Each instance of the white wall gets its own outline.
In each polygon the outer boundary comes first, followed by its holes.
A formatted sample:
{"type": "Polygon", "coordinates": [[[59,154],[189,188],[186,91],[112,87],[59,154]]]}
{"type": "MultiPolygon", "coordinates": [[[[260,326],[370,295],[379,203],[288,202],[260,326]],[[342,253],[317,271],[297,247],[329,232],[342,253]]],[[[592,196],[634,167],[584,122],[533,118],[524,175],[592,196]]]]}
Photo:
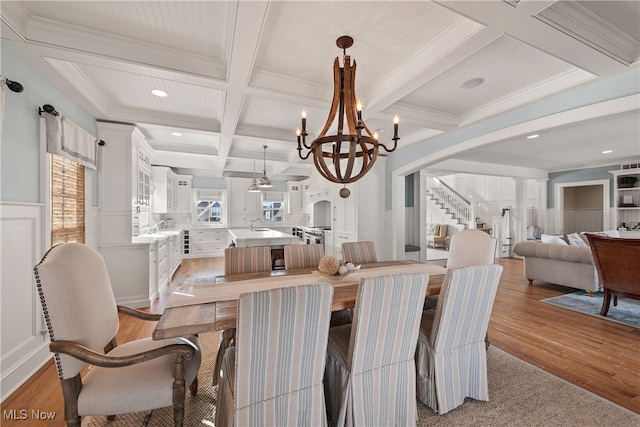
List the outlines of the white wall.
{"type": "Polygon", "coordinates": [[[0,263],[2,267],[0,271],[0,300],[1,314],[0,327],[1,335],[0,358],[1,373],[0,392],[3,400],[20,386],[23,382],[40,368],[52,355],[47,348],[48,337],[42,315],[34,278],[33,267],[41,260],[44,237],[42,228],[45,206],[41,204],[17,203],[2,202],[0,206],[0,263]]]}

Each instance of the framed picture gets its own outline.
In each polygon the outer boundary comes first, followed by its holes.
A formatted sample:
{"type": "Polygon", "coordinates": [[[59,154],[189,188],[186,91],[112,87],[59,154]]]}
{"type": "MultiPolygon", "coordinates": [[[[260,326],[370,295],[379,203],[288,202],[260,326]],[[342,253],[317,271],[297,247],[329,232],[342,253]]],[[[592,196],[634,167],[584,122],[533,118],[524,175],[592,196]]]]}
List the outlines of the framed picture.
{"type": "Polygon", "coordinates": [[[633,203],[633,196],[631,195],[624,195],[623,198],[623,204],[628,205],[634,204],[633,203]]]}

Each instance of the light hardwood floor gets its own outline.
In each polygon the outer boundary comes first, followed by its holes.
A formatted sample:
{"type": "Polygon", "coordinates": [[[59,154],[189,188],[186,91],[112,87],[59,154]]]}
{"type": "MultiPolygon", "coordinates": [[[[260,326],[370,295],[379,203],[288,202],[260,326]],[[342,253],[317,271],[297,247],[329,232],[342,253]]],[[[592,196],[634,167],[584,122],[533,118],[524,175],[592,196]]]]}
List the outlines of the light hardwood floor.
{"type": "MultiPolygon", "coordinates": [[[[528,285],[523,277],[523,262],[518,259],[499,259],[498,263],[505,267],[497,295],[489,327],[491,344],[515,356],[602,397],[640,414],[640,329],[559,308],[539,301],[545,298],[571,292],[568,288],[545,284],[528,285]]],[[[2,404],[3,418],[0,423],[3,427],[26,426],[64,426],[62,396],[59,382],[53,363],[48,363],[2,404]],[[15,421],[5,419],[4,412],[13,409],[38,410],[57,413],[55,421],[15,421]]],[[[205,277],[223,273],[223,258],[184,260],[167,291],[170,291],[187,277],[205,277]]],[[[151,335],[153,324],[136,320],[121,318],[121,330],[118,336],[120,342],[151,335]]],[[[165,295],[150,308],[152,312],[161,312],[164,305],[165,295]]],[[[563,396],[557,396],[560,403],[563,396]]]]}

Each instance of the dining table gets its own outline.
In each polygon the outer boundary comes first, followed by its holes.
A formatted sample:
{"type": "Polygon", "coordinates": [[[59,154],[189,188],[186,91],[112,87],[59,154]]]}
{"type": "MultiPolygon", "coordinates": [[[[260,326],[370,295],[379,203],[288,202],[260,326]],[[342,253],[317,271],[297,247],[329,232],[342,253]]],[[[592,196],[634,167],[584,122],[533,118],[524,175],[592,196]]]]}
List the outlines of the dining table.
{"type": "Polygon", "coordinates": [[[266,272],[192,278],[188,283],[177,286],[167,300],[165,308],[152,334],[152,338],[156,340],[234,328],[236,327],[237,303],[240,295],[244,293],[277,288],[318,283],[330,283],[334,288],[332,311],[337,311],[354,307],[360,282],[362,278],[405,273],[427,273],[429,279],[426,295],[435,295],[439,293],[447,268],[438,265],[423,263],[411,260],[396,260],[361,264],[359,269],[342,276],[326,276],[311,268],[291,270],[277,270],[266,272]]]}

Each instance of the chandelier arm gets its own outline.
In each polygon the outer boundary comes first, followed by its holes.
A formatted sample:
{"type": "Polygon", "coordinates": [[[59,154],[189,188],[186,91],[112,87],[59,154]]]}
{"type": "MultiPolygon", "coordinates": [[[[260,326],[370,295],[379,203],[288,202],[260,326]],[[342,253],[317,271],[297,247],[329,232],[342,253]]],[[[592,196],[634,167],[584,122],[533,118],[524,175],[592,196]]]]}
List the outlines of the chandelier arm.
{"type": "Polygon", "coordinates": [[[394,143],[393,148],[389,149],[386,145],[382,143],[378,143],[378,145],[382,147],[387,152],[392,152],[396,150],[397,146],[397,141],[401,138],[393,138],[394,143]]]}
{"type": "Polygon", "coordinates": [[[318,138],[324,137],[335,119],[338,108],[340,97],[340,71],[339,60],[337,56],[334,61],[334,67],[333,65],[334,75],[334,90],[332,102],[327,120],[322,131],[318,134],[318,138]]]}
{"type": "Polygon", "coordinates": [[[307,151],[306,155],[304,157],[302,154],[302,148],[298,148],[298,153],[301,160],[305,160],[309,157],[312,152],[313,151],[307,151]]]}
{"type": "MultiPolygon", "coordinates": [[[[306,136],[309,135],[305,132],[303,133],[301,133],[302,143],[302,144],[306,149],[310,150],[312,146],[313,143],[311,143],[307,145],[306,140],[306,136]]],[[[300,147],[300,144],[299,145],[300,147]]]]}

